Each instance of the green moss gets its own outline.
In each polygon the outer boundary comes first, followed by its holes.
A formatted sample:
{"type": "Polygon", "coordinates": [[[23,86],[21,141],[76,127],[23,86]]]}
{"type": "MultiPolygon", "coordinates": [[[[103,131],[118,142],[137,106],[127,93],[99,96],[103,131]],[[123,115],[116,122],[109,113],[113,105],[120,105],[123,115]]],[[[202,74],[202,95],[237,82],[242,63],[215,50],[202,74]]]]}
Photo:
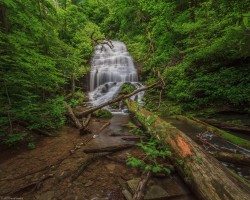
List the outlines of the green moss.
{"type": "Polygon", "coordinates": [[[183,116],[177,116],[177,119],[184,120],[188,122],[188,123],[197,127],[205,129],[210,132],[214,133],[214,134],[231,142],[242,147],[250,149],[250,141],[247,140],[236,136],[229,133],[225,131],[209,125],[205,125],[195,121],[187,117],[183,116]]]}
{"type": "Polygon", "coordinates": [[[105,109],[100,109],[96,111],[92,114],[96,117],[101,118],[112,118],[112,116],[113,116],[111,112],[105,109]]]}

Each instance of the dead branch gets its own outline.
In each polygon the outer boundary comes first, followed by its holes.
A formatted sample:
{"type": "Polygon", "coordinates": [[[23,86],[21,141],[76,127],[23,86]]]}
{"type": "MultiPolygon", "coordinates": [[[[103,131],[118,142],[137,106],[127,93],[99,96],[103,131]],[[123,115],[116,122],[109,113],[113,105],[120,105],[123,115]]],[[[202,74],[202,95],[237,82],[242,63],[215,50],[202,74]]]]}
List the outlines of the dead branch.
{"type": "Polygon", "coordinates": [[[109,146],[107,147],[93,148],[86,149],[82,152],[87,153],[93,153],[108,152],[115,152],[130,148],[134,147],[136,145],[134,144],[120,144],[122,145],[109,146]]]}
{"type": "Polygon", "coordinates": [[[94,112],[95,111],[104,107],[111,104],[121,101],[121,100],[129,98],[134,95],[140,92],[156,87],[160,85],[161,83],[161,81],[160,80],[155,83],[145,87],[141,88],[138,89],[129,94],[125,95],[121,95],[116,98],[114,98],[114,99],[99,105],[84,111],[79,113],[75,113],[76,116],[81,117],[82,117],[94,112]]]}
{"type": "Polygon", "coordinates": [[[102,47],[101,52],[103,49],[105,44],[110,47],[110,49],[114,48],[114,47],[111,40],[110,41],[107,37],[101,38],[94,38],[94,36],[95,32],[92,33],[90,38],[91,38],[93,42],[94,40],[95,45],[102,45],[102,47]]]}
{"type": "Polygon", "coordinates": [[[146,187],[147,184],[152,174],[152,172],[150,171],[144,171],[141,176],[141,179],[138,185],[132,200],[143,200],[144,198],[146,187]]]}
{"type": "Polygon", "coordinates": [[[110,121],[106,123],[100,128],[99,132],[100,132],[110,125],[111,122],[110,121]]]}
{"type": "Polygon", "coordinates": [[[64,101],[64,105],[66,109],[67,107],[67,114],[74,123],[75,125],[78,129],[82,129],[83,127],[79,120],[78,120],[74,114],[72,108],[67,104],[68,103],[64,101]]]}
{"type": "Polygon", "coordinates": [[[83,123],[83,127],[87,127],[89,123],[91,118],[91,114],[90,113],[87,117],[87,118],[83,123]]]}

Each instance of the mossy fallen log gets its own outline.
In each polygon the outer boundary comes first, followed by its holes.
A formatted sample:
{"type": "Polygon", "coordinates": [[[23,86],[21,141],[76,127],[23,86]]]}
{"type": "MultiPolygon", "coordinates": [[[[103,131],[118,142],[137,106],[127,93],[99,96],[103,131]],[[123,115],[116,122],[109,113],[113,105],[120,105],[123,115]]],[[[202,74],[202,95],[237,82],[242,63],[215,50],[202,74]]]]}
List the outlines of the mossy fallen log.
{"type": "Polygon", "coordinates": [[[218,136],[227,140],[234,144],[238,145],[242,147],[250,149],[250,141],[247,140],[236,136],[225,131],[208,124],[197,119],[193,118],[192,119],[181,115],[176,116],[176,118],[180,120],[183,120],[190,124],[207,130],[208,131],[213,133],[218,136]]]}
{"type": "Polygon", "coordinates": [[[164,120],[163,120],[144,109],[139,107],[135,102],[127,101],[127,104],[130,112],[134,114],[137,119],[145,126],[150,134],[154,135],[161,140],[161,142],[172,147],[175,157],[172,158],[172,161],[179,173],[194,192],[199,199],[208,200],[229,200],[227,199],[236,200],[245,200],[250,199],[250,188],[245,184],[236,178],[227,168],[222,165],[214,158],[206,152],[197,144],[179,130],[172,126],[164,120]]]}
{"type": "Polygon", "coordinates": [[[227,162],[241,165],[250,166],[250,155],[238,154],[234,153],[218,152],[208,152],[214,157],[221,161],[223,161],[227,162]]]}

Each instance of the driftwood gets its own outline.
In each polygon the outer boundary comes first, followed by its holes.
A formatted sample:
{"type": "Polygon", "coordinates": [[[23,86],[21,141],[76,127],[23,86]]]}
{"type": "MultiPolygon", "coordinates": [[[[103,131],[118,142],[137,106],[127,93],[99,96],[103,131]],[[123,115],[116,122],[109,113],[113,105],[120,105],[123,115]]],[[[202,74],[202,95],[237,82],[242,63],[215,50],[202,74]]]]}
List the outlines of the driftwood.
{"type": "Polygon", "coordinates": [[[225,130],[238,131],[248,133],[250,133],[250,128],[246,126],[241,125],[237,125],[229,123],[219,121],[215,120],[207,119],[199,118],[199,120],[206,123],[211,125],[225,130]]]}
{"type": "Polygon", "coordinates": [[[144,171],[142,174],[140,182],[139,182],[136,190],[134,195],[133,196],[133,200],[143,200],[144,198],[145,193],[147,184],[152,174],[151,171],[144,171]]]}
{"type": "Polygon", "coordinates": [[[106,106],[120,101],[131,97],[132,96],[138,93],[161,85],[161,80],[160,80],[155,83],[145,87],[141,88],[138,89],[129,94],[125,95],[121,95],[116,98],[114,98],[114,99],[104,103],[97,106],[84,111],[83,112],[75,113],[75,116],[80,117],[82,117],[94,112],[97,110],[102,108],[106,106]]]}
{"type": "Polygon", "coordinates": [[[175,155],[174,157],[170,157],[177,170],[199,199],[208,200],[227,200],[229,199],[246,200],[250,199],[250,190],[249,186],[242,182],[217,160],[210,155],[181,131],[172,126],[164,120],[163,120],[144,109],[138,107],[133,101],[128,101],[127,104],[130,111],[136,116],[138,120],[146,126],[148,130],[154,130],[154,135],[158,136],[163,144],[169,144],[172,148],[172,150],[175,155]],[[145,123],[145,119],[152,116],[155,120],[155,122],[150,124],[145,123]],[[178,160],[182,160],[183,164],[179,164],[178,160]]]}
{"type": "Polygon", "coordinates": [[[123,144],[119,145],[105,147],[95,148],[86,149],[85,148],[84,153],[93,153],[108,152],[114,152],[119,151],[130,148],[135,146],[135,144],[123,144]]]}
{"type": "Polygon", "coordinates": [[[209,152],[212,156],[221,161],[223,161],[227,162],[241,165],[250,166],[250,155],[238,154],[234,153],[218,152],[209,152]]]}

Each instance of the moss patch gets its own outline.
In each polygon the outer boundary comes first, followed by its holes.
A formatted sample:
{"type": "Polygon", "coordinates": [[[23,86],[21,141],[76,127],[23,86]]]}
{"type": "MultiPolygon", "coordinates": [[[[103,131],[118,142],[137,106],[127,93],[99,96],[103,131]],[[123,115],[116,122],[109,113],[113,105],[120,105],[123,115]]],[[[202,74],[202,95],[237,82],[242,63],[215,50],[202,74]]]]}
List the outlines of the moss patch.
{"type": "Polygon", "coordinates": [[[96,117],[99,118],[112,118],[112,116],[113,116],[111,112],[105,109],[100,109],[96,111],[92,114],[96,117]]]}

